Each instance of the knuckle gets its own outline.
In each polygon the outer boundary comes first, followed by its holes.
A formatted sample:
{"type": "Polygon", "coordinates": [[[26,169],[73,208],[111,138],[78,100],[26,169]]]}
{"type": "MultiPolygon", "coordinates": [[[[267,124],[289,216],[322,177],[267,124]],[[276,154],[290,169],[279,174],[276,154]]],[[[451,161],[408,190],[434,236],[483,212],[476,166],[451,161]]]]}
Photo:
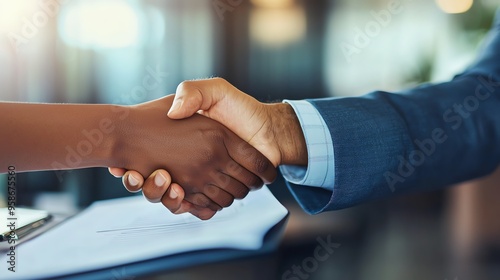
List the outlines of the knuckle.
{"type": "Polygon", "coordinates": [[[196,164],[194,165],[198,168],[196,169],[199,169],[206,164],[211,162],[213,161],[215,156],[213,152],[209,149],[207,148],[203,148],[202,150],[201,148],[197,155],[198,159],[196,164]]]}
{"type": "Polygon", "coordinates": [[[218,124],[211,122],[210,126],[207,125],[205,130],[203,132],[202,138],[203,137],[210,139],[212,141],[216,141],[213,143],[218,143],[224,141],[226,137],[225,131],[221,128],[218,124]]]}
{"type": "Polygon", "coordinates": [[[257,188],[258,187],[263,184],[263,181],[257,176],[251,173],[247,174],[245,174],[243,178],[240,180],[242,180],[241,182],[247,187],[251,189],[257,188]]]}
{"type": "Polygon", "coordinates": [[[214,197],[218,196],[220,193],[220,189],[217,187],[213,185],[209,184],[207,184],[204,189],[204,193],[210,195],[208,196],[214,197]]]}
{"type": "Polygon", "coordinates": [[[261,189],[264,185],[264,183],[261,184],[253,189],[253,190],[257,190],[261,189]]]}
{"type": "Polygon", "coordinates": [[[200,220],[204,220],[205,221],[210,219],[215,215],[215,211],[213,212],[207,212],[197,213],[195,216],[199,218],[200,220]]]}
{"type": "Polygon", "coordinates": [[[257,156],[255,159],[254,163],[255,169],[258,173],[262,174],[266,172],[269,168],[270,167],[270,163],[267,159],[262,156],[257,156]]]}
{"type": "Polygon", "coordinates": [[[192,83],[194,82],[190,81],[184,81],[180,83],[177,87],[176,92],[178,93],[183,92],[189,90],[189,88],[192,88],[192,83]]]}
{"type": "Polygon", "coordinates": [[[228,198],[228,200],[227,198],[221,206],[224,208],[226,208],[232,205],[234,201],[234,199],[230,198],[228,198]]]}
{"type": "Polygon", "coordinates": [[[211,188],[205,190],[205,194],[206,194],[214,201],[214,205],[217,204],[217,208],[215,209],[212,208],[212,210],[221,210],[221,208],[225,208],[231,205],[234,199],[232,195],[230,195],[225,192],[221,192],[221,191],[218,187],[212,186],[211,186],[211,188]]]}
{"type": "Polygon", "coordinates": [[[210,206],[211,206],[211,204],[209,200],[204,195],[198,194],[194,194],[193,197],[193,201],[195,205],[206,208],[210,206]]]}
{"type": "Polygon", "coordinates": [[[202,93],[198,87],[197,86],[197,81],[183,81],[177,86],[176,93],[177,95],[181,96],[181,99],[187,98],[185,99],[193,100],[198,103],[201,103],[202,99],[202,93]]]}
{"type": "Polygon", "coordinates": [[[245,198],[248,194],[250,190],[248,188],[244,187],[245,188],[240,188],[237,192],[235,198],[240,199],[241,199],[245,198]]]}
{"type": "Polygon", "coordinates": [[[248,186],[253,189],[255,189],[259,188],[263,185],[263,181],[257,176],[252,176],[251,180],[248,186]]]}
{"type": "Polygon", "coordinates": [[[222,138],[221,133],[213,130],[206,130],[200,132],[198,139],[200,139],[199,144],[197,151],[198,162],[203,166],[207,164],[219,163],[224,155],[220,151],[220,146],[222,142],[222,138]]]}

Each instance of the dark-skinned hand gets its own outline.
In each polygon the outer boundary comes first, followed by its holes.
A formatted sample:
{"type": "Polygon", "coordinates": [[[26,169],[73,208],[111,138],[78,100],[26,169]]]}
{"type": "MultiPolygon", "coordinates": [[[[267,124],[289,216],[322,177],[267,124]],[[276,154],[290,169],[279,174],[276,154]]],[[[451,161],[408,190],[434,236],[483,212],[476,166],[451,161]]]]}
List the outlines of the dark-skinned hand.
{"type": "MultiPolygon", "coordinates": [[[[175,120],[168,118],[166,112],[172,103],[174,96],[172,95],[154,101],[132,106],[126,121],[127,126],[121,129],[123,135],[118,147],[123,147],[123,151],[119,152],[122,168],[129,170],[135,170],[145,177],[157,169],[168,169],[171,177],[166,172],[162,173],[155,172],[156,180],[163,187],[151,188],[144,192],[145,197],[152,202],[167,201],[169,195],[166,189],[172,183],[183,186],[184,192],[184,199],[193,205],[193,214],[202,219],[208,219],[219,210],[230,205],[235,198],[241,199],[247,195],[249,190],[261,187],[263,182],[272,182],[276,176],[276,170],[272,163],[257,150],[218,122],[197,114],[182,120],[175,120]]],[[[134,186],[130,186],[130,191],[135,191],[134,186]]]]}

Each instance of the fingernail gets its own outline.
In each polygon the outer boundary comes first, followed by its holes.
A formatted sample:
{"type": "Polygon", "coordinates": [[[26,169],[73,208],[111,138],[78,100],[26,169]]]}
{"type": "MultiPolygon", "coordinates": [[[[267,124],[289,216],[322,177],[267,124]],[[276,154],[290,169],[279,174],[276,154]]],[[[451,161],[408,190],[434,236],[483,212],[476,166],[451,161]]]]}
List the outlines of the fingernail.
{"type": "Polygon", "coordinates": [[[175,188],[171,188],[170,190],[169,197],[172,199],[176,199],[178,196],[177,192],[173,189],[175,188]]]}
{"type": "Polygon", "coordinates": [[[168,113],[169,114],[178,110],[181,106],[181,104],[182,102],[178,100],[176,100],[172,105],[168,113]]]}
{"type": "Polygon", "coordinates": [[[155,176],[155,185],[158,187],[163,187],[163,186],[166,182],[166,178],[160,173],[157,173],[155,176]]]}
{"type": "Polygon", "coordinates": [[[128,181],[131,186],[137,186],[139,184],[139,180],[132,175],[129,175],[128,177],[128,181]]]}

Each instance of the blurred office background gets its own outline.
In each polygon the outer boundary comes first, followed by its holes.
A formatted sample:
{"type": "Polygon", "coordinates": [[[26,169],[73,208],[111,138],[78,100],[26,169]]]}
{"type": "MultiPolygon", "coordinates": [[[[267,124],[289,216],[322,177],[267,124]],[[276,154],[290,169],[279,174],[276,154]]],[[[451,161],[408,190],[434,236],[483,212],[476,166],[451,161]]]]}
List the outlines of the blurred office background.
{"type": "MultiPolygon", "coordinates": [[[[446,81],[462,70],[472,60],[493,20],[498,0],[368,0],[70,0],[62,1],[0,0],[0,100],[8,101],[136,104],[175,92],[176,85],[184,80],[218,76],[223,77],[244,91],[263,101],[361,95],[377,89],[396,91],[419,83],[446,81]],[[146,89],[141,82],[149,75],[156,79],[158,86],[146,89]]],[[[243,279],[253,279],[265,271],[272,275],[269,279],[281,279],[286,271],[312,257],[319,238],[330,238],[341,245],[331,256],[300,277],[290,279],[500,279],[500,220],[497,215],[500,209],[494,198],[500,197],[500,175],[498,171],[494,176],[461,185],[449,190],[401,197],[375,202],[350,209],[313,216],[305,215],[288,192],[282,179],[270,186],[272,190],[292,214],[281,247],[264,268],[258,260],[242,266],[248,273],[239,275],[243,279]]],[[[94,201],[129,195],[118,180],[109,175],[103,168],[66,172],[42,172],[18,175],[18,204],[43,208],[62,213],[76,212],[94,201]]],[[[195,278],[196,270],[177,272],[178,279],[195,278]]],[[[0,176],[0,205],[5,203],[5,180],[0,176]]],[[[216,277],[222,277],[231,270],[226,267],[216,277]]]]}

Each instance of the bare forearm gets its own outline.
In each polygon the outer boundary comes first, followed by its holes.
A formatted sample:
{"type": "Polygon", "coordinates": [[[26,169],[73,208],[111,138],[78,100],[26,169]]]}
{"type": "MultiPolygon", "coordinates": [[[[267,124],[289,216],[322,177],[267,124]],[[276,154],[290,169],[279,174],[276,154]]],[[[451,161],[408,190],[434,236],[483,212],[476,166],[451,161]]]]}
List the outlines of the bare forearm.
{"type": "Polygon", "coordinates": [[[6,172],[9,166],[15,166],[16,170],[21,171],[73,169],[92,167],[116,165],[112,157],[115,140],[115,130],[120,121],[127,113],[126,108],[110,105],[29,104],[25,103],[0,103],[0,127],[1,131],[0,148],[0,172],[6,172]]]}

